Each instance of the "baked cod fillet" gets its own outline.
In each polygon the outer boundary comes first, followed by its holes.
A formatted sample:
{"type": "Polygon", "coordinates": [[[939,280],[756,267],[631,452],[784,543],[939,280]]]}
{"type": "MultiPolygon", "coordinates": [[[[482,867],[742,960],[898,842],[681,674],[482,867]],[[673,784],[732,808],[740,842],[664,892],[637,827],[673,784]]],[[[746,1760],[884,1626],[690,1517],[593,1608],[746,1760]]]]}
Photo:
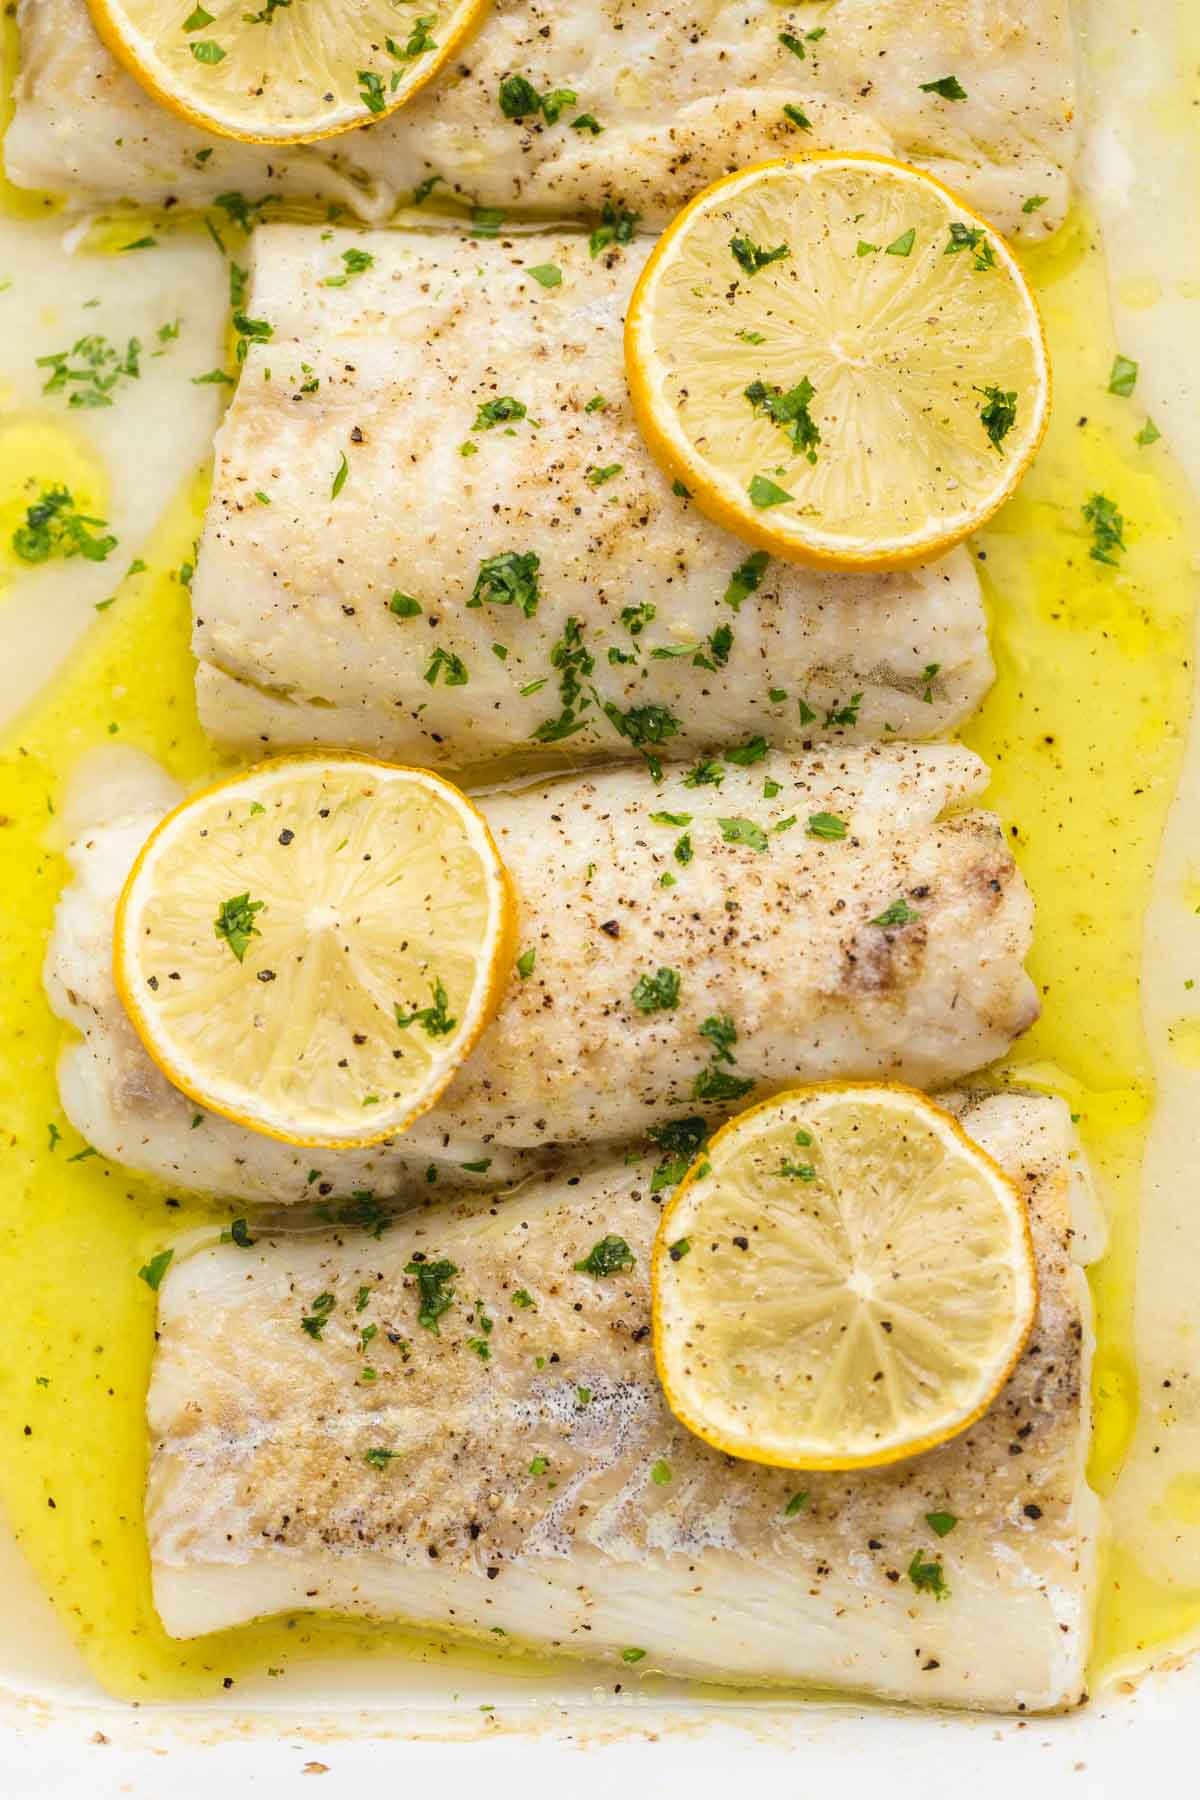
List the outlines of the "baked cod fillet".
{"type": "Polygon", "coordinates": [[[542,0],[500,0],[485,15],[477,33],[427,89],[388,120],[311,146],[245,146],[191,127],[154,102],[100,45],[83,0],[21,0],[22,60],[6,154],[8,174],[19,185],[65,192],[80,205],[129,198],[145,205],[203,205],[234,189],[248,196],[339,202],[368,220],[382,220],[424,184],[475,207],[516,208],[557,217],[599,214],[605,201],[658,226],[692,194],[717,176],[768,155],[801,148],[872,149],[916,161],[963,190],[1002,230],[1043,232],[1058,225],[1066,209],[1074,152],[1075,56],[1066,0],[844,0],[792,6],[749,0],[735,8],[708,0],[677,9],[659,0],[609,0],[563,8],[542,0]],[[500,81],[516,73],[542,92],[567,89],[575,96],[555,124],[506,118],[499,103],[500,81]],[[954,76],[965,97],[952,101],[922,86],[954,76]],[[781,41],[783,32],[803,46],[802,58],[781,41]],[[572,126],[576,118],[592,118],[601,131],[572,126]],[[1024,202],[1044,195],[1041,209],[1026,213],[1024,202]],[[783,112],[790,104],[807,124],[783,112]]]}
{"type": "Polygon", "coordinates": [[[69,818],[75,878],[62,895],[46,964],[51,1006],[81,1034],[64,1049],[58,1078],[69,1118],[103,1155],[176,1184],[264,1201],[293,1201],[320,1191],[398,1193],[430,1165],[481,1164],[489,1181],[505,1181],[546,1147],[632,1139],[688,1115],[715,1120],[770,1089],[827,1077],[889,1076],[926,1086],[949,1082],[993,1060],[1037,1017],[1037,997],[1023,966],[1032,931],[1032,902],[993,816],[971,808],[988,777],[980,759],[957,746],[891,745],[708,763],[655,784],[642,767],[617,767],[485,797],[481,803],[517,891],[519,949],[535,954],[528,977],[515,970],[496,1017],[435,1108],[390,1145],[339,1153],[294,1149],[201,1110],[167,1082],[144,1051],[112,987],[111,944],[114,905],[139,847],[178,792],[145,758],[97,768],[69,818]],[[665,968],[678,976],[676,1003],[657,1006],[646,986],[665,968]]]}
{"type": "Polygon", "coordinates": [[[1066,1708],[1082,1699],[1096,1568],[1098,1505],[1085,1480],[1091,1323],[1081,1261],[1098,1252],[1082,1161],[1061,1101],[1008,1094],[959,1104],[967,1129],[1017,1180],[1031,1208],[1040,1280],[1040,1309],[1026,1353],[991,1410],[962,1436],[925,1456],[865,1474],[800,1474],[738,1462],[710,1449],[673,1420],[657,1382],[649,1336],[648,1256],[658,1213],[643,1170],[613,1165],[568,1183],[543,1176],[496,1208],[477,1200],[431,1206],[397,1221],[381,1239],[259,1236],[251,1248],[207,1248],[174,1267],[162,1286],[148,1413],[152,1449],[146,1509],[156,1606],[169,1633],[186,1637],[283,1610],[326,1609],[389,1617],[652,1669],[733,1682],[819,1684],[913,1701],[1009,1710],[1066,1708]],[[421,1327],[413,1259],[452,1263],[455,1300],[431,1329],[421,1327]],[[633,1271],[600,1281],[573,1268],[606,1233],[622,1235],[637,1257],[633,1271]],[[913,1583],[916,1556],[940,1564],[944,1598],[913,1583]],[[957,1521],[940,1540],[926,1522],[932,1512],[957,1521]],[[325,1318],[318,1338],[302,1322],[325,1318]]]}
{"type": "Polygon", "coordinates": [[[214,485],[192,589],[201,717],[212,735],[248,749],[333,743],[432,766],[478,765],[509,754],[613,755],[632,744],[675,758],[760,733],[783,749],[823,738],[921,737],[951,729],[978,706],[993,677],[978,578],[965,548],[931,567],[886,575],[817,573],[755,555],[678,495],[644,447],[627,399],[622,346],[624,313],[647,243],[593,261],[583,238],[529,236],[468,244],[448,233],[372,236],[369,268],[346,279],[345,254],[362,255],[362,235],[280,225],[255,232],[249,313],[272,333],[252,345],[216,448],[214,485]],[[562,284],[548,290],[528,273],[554,267],[562,284]]]}

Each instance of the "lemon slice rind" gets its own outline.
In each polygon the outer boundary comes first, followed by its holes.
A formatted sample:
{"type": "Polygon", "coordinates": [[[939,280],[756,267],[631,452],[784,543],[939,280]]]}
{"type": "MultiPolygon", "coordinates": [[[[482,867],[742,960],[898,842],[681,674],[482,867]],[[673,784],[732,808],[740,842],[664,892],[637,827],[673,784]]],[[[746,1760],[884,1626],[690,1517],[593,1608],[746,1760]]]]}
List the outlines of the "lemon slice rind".
{"type": "Polygon", "coordinates": [[[385,764],[365,756],[304,754],[275,759],[191,796],[161,820],[140,850],[120,895],[114,920],[113,967],[116,990],[149,1055],[172,1084],[208,1110],[272,1138],[315,1147],[350,1148],[393,1139],[436,1103],[493,1016],[511,972],[515,943],[515,901],[509,879],[484,818],[457,787],[428,771],[385,764]],[[256,908],[233,910],[253,930],[228,933],[229,903],[245,895],[256,908]]]}
{"type": "Polygon", "coordinates": [[[948,1113],[917,1091],[893,1084],[822,1084],[784,1093],[726,1123],[689,1170],[662,1215],[652,1256],[653,1331],[659,1377],[672,1412],[687,1429],[725,1454],[772,1466],[816,1470],[879,1467],[926,1451],[964,1431],[987,1410],[1010,1376],[1032,1329],[1037,1303],[1036,1269],[1026,1207],[1013,1182],[948,1113]]]}
{"type": "Polygon", "coordinates": [[[254,12],[241,0],[218,0],[189,9],[191,0],[87,0],[96,32],[122,66],[163,106],[194,125],[242,142],[285,144],[311,142],[375,122],[391,114],[436,75],[460,47],[486,9],[487,0],[454,0],[448,7],[419,0],[368,0],[355,10],[332,0],[267,0],[254,12]]]}
{"type": "Polygon", "coordinates": [[[760,163],[719,180],[691,201],[661,235],[635,287],[625,323],[626,367],[635,414],[651,453],[713,521],[780,557],[829,568],[897,568],[939,557],[981,525],[1013,494],[1042,441],[1050,416],[1051,376],[1042,320],[1017,259],[1000,234],[942,182],[906,164],[867,153],[816,153],[760,163]],[[808,409],[821,441],[810,445],[745,397],[754,381],[787,396],[804,380],[815,389],[808,409]],[[990,393],[1016,397],[1016,419],[996,444],[981,416],[990,393]],[[788,253],[750,273],[732,254],[734,237],[755,251],[788,253]],[[750,488],[762,477],[788,499],[756,506],[750,488]],[[951,226],[977,236],[976,247],[952,248],[951,226]]]}

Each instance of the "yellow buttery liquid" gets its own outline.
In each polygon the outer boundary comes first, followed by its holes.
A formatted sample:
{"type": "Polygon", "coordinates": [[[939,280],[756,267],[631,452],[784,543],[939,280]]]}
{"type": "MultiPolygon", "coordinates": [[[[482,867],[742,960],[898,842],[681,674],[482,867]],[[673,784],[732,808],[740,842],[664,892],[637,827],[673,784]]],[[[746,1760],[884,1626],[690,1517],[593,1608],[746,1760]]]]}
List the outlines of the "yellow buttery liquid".
{"type": "MultiPolygon", "coordinates": [[[[141,1508],[146,1459],[144,1398],[153,1343],[154,1297],[136,1273],[148,1256],[189,1226],[215,1221],[214,1208],[167,1192],[90,1153],[62,1116],[53,1076],[61,1032],[41,992],[40,964],[65,868],[58,820],[65,780],[83,752],[114,741],[144,748],[186,783],[210,773],[213,759],[194,718],[187,595],[176,574],[197,535],[205,484],[198,478],[140,553],[149,568],[125,583],[63,672],[0,744],[0,879],[7,919],[0,941],[0,1004],[6,1024],[0,1069],[0,1498],[26,1554],[96,1676],[112,1693],[129,1698],[190,1698],[317,1653],[357,1651],[442,1658],[469,1654],[401,1629],[309,1618],[282,1620],[180,1645],[166,1638],[153,1611],[141,1508]]],[[[1131,1308],[1139,1162],[1153,1094],[1137,996],[1142,923],[1156,850],[1175,781],[1190,701],[1191,571],[1198,522],[1163,445],[1138,447],[1139,404],[1105,394],[1112,355],[1102,257],[1082,217],[1027,260],[1046,312],[1058,388],[1054,424],[1040,459],[1018,496],[975,546],[992,610],[999,681],[965,737],[994,767],[993,795],[1038,903],[1033,969],[1046,1010],[1001,1072],[1067,1096],[1111,1202],[1112,1250],[1093,1275],[1098,1310],[1097,1423],[1093,1478],[1103,1493],[1116,1477],[1137,1411],[1131,1308]],[[1128,551],[1115,571],[1092,561],[1080,507],[1093,491],[1106,492],[1126,515],[1128,551]]],[[[0,509],[35,468],[40,481],[81,479],[78,470],[52,467],[53,418],[31,417],[0,430],[0,509]]],[[[1129,1600],[1116,1607],[1106,1584],[1099,1639],[1105,1659],[1123,1653],[1129,1600]]],[[[1157,1602],[1147,1588],[1137,1630],[1157,1602]]]]}

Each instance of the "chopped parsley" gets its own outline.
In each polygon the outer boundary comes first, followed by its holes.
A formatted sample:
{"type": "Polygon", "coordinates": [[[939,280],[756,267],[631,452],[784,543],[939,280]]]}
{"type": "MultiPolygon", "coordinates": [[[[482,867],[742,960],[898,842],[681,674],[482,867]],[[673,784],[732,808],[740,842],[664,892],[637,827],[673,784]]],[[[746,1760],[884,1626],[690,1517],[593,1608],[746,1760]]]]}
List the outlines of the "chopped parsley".
{"type": "Polygon", "coordinates": [[[375,260],[373,254],[357,248],[352,248],[342,253],[343,272],[326,278],[321,285],[332,288],[345,286],[351,278],[365,272],[372,267],[375,260]]]}
{"type": "Polygon", "coordinates": [[[377,115],[385,111],[386,95],[383,78],[377,73],[367,70],[356,71],[360,98],[370,113],[377,115]]]}
{"type": "Polygon", "coordinates": [[[173,1248],[168,1248],[155,1254],[138,1271],[139,1276],[151,1290],[156,1292],[173,1258],[174,1252],[173,1248]]]}
{"type": "Polygon", "coordinates": [[[997,452],[1003,454],[1003,440],[1014,427],[1017,413],[1017,395],[1015,391],[1004,391],[995,386],[976,388],[976,392],[982,394],[985,402],[979,409],[981,422],[988,438],[997,452]]]}
{"type": "Polygon", "coordinates": [[[665,811],[659,811],[649,815],[651,823],[680,828],[690,824],[693,816],[689,813],[673,813],[665,811]]]}
{"type": "Polygon", "coordinates": [[[527,273],[544,288],[549,289],[561,285],[562,279],[561,269],[556,265],[547,263],[530,267],[527,273]]]}
{"type": "Polygon", "coordinates": [[[920,84],[920,91],[936,95],[946,100],[956,102],[968,100],[967,93],[955,75],[949,75],[927,83],[920,84]]]}
{"type": "Polygon", "coordinates": [[[389,611],[398,618],[411,618],[421,615],[423,610],[419,602],[413,597],[396,590],[393,594],[389,603],[389,611]]]}
{"type": "Polygon", "coordinates": [[[1147,419],[1144,425],[1135,436],[1135,442],[1140,446],[1148,446],[1160,440],[1162,434],[1152,419],[1147,419]]]}
{"type": "Polygon", "coordinates": [[[777,1172],[781,1177],[809,1182],[815,1180],[815,1169],[813,1165],[800,1163],[784,1158],[781,1162],[777,1172]]]}
{"type": "Polygon", "coordinates": [[[536,552],[507,551],[481,560],[471,599],[466,603],[470,607],[477,607],[486,603],[519,606],[527,618],[534,617],[540,597],[538,573],[541,561],[536,552]]]}
{"type": "Polygon", "coordinates": [[[536,960],[536,946],[521,953],[516,960],[516,966],[518,973],[522,979],[527,979],[532,975],[536,960]]]}
{"type": "Polygon", "coordinates": [[[1049,196],[1043,195],[1034,195],[1027,198],[1022,205],[1022,213],[1029,215],[1039,210],[1048,202],[1049,196]]]}
{"type": "Polygon", "coordinates": [[[504,424],[525,419],[527,415],[527,407],[523,402],[511,396],[502,396],[481,404],[478,408],[472,429],[478,431],[491,429],[498,424],[504,424]]]}
{"type": "Polygon", "coordinates": [[[754,1084],[753,1079],[735,1076],[714,1065],[709,1065],[696,1076],[691,1092],[693,1100],[721,1103],[736,1101],[749,1093],[754,1084]]]}
{"type": "Polygon", "coordinates": [[[801,107],[793,103],[784,104],[783,112],[785,119],[796,129],[808,131],[812,129],[811,122],[801,107]]]}
{"type": "Polygon", "coordinates": [[[627,1647],[622,1650],[621,1655],[624,1662],[628,1664],[634,1664],[644,1659],[647,1654],[646,1650],[635,1647],[627,1647]]]}
{"type": "Polygon", "coordinates": [[[653,1172],[650,1185],[652,1194],[675,1185],[681,1180],[707,1139],[707,1123],[703,1117],[692,1116],[650,1129],[649,1136],[663,1155],[653,1172]]]}
{"type": "Polygon", "coordinates": [[[1125,522],[1121,513],[1113,502],[1104,495],[1097,493],[1091,496],[1082,509],[1083,516],[1091,531],[1093,540],[1089,554],[1091,559],[1110,566],[1118,566],[1117,552],[1125,552],[1124,530],[1125,522]]]}
{"type": "Polygon", "coordinates": [[[668,1252],[671,1261],[676,1263],[682,1260],[690,1251],[692,1247],[690,1239],[684,1237],[679,1239],[669,1247],[668,1252]]]}
{"type": "Polygon", "coordinates": [[[403,1453],[380,1447],[371,1447],[365,1453],[364,1459],[368,1466],[381,1470],[387,1468],[391,1461],[399,1457],[403,1453]]]}
{"type": "Polygon", "coordinates": [[[925,1520],[931,1530],[940,1538],[947,1536],[955,1527],[958,1522],[957,1516],[948,1511],[926,1513],[925,1520]]]}
{"type": "Polygon", "coordinates": [[[536,1305],[532,1297],[524,1288],[513,1291],[511,1296],[513,1304],[521,1310],[536,1309],[536,1305]]]}
{"type": "Polygon", "coordinates": [[[767,832],[754,822],[743,817],[722,817],[717,820],[725,843],[741,844],[760,852],[767,851],[769,841],[767,832]]]}
{"type": "Polygon", "coordinates": [[[684,779],[684,787],[697,788],[710,785],[719,787],[723,781],[725,772],[719,764],[708,759],[703,759],[692,769],[684,779]]]}
{"type": "Polygon", "coordinates": [[[788,1501],[784,1509],[784,1517],[793,1518],[803,1509],[809,1497],[807,1490],[801,1490],[794,1493],[788,1501]]]}
{"type": "Polygon", "coordinates": [[[1118,353],[1113,360],[1107,392],[1127,399],[1132,394],[1138,378],[1140,364],[1118,353]]]}
{"type": "Polygon", "coordinates": [[[980,227],[969,227],[955,220],[950,226],[948,242],[944,253],[948,255],[969,251],[974,252],[974,267],[978,272],[995,268],[996,262],[994,247],[986,231],[980,227]]]}
{"type": "Polygon", "coordinates": [[[914,1587],[918,1593],[932,1593],[938,1601],[948,1597],[950,1591],[946,1583],[943,1568],[940,1560],[935,1558],[923,1558],[922,1552],[918,1550],[914,1554],[907,1572],[914,1587]]]}
{"type": "Polygon", "coordinates": [[[735,744],[732,749],[725,752],[725,762],[734,763],[741,769],[752,769],[755,763],[763,762],[767,754],[767,741],[765,737],[747,738],[745,744],[735,744]]]}
{"type": "Polygon", "coordinates": [[[632,1001],[639,1011],[648,1014],[663,1010],[673,1010],[678,1006],[680,991],[680,976],[675,970],[664,967],[652,975],[642,974],[632,990],[632,1001]]]}
{"type": "Polygon", "coordinates": [[[336,1305],[335,1296],[327,1291],[317,1296],[311,1304],[309,1312],[301,1318],[301,1329],[316,1341],[323,1341],[323,1331],[336,1305]]]}
{"type": "Polygon", "coordinates": [[[138,338],[130,337],[123,353],[99,335],[86,335],[77,340],[69,351],[36,358],[36,366],[51,371],[42,388],[44,395],[67,391],[69,406],[74,409],[106,407],[112,405],[112,391],[120,380],[140,378],[140,344],[138,338]]]}
{"type": "Polygon", "coordinates": [[[849,829],[847,821],[838,816],[825,812],[821,812],[809,816],[806,827],[806,835],[828,841],[839,841],[845,839],[849,829]]]}
{"type": "Polygon", "coordinates": [[[761,509],[792,501],[794,497],[769,478],[756,473],[749,484],[748,491],[752,504],[761,509]]]}
{"type": "Polygon", "coordinates": [[[921,914],[909,907],[906,899],[902,896],[895,900],[879,915],[869,921],[870,925],[885,929],[902,927],[918,920],[921,914]]]}
{"type": "Polygon", "coordinates": [[[887,246],[884,253],[888,255],[903,258],[910,256],[915,243],[916,232],[914,228],[909,228],[906,232],[897,237],[892,243],[887,246]]]}
{"type": "Polygon", "coordinates": [[[418,1022],[430,1037],[445,1036],[452,1032],[458,1023],[457,1019],[448,1015],[448,996],[441,979],[436,979],[431,987],[432,1003],[426,1007],[403,1015],[398,1005],[394,1005],[395,1022],[399,1028],[404,1029],[418,1022]]]}
{"type": "Polygon", "coordinates": [[[222,901],[214,925],[214,933],[218,939],[223,939],[239,963],[243,962],[251,937],[261,934],[254,921],[256,916],[265,906],[264,902],[252,901],[248,891],[241,895],[222,901]]]}
{"type": "Polygon", "coordinates": [[[602,709],[616,731],[645,755],[652,774],[656,780],[661,779],[661,764],[648,746],[657,746],[677,734],[681,728],[680,721],[664,706],[653,704],[623,710],[611,702],[602,702],[602,709]]]}
{"type": "Polygon", "coordinates": [[[712,1044],[714,1049],[714,1060],[733,1064],[732,1046],[737,1042],[737,1031],[733,1019],[727,1015],[715,1015],[707,1018],[700,1027],[700,1035],[712,1044]]]}
{"type": "Polygon", "coordinates": [[[193,57],[197,62],[208,65],[214,65],[225,59],[226,52],[221,45],[214,40],[199,40],[191,42],[188,47],[193,57]]]}
{"type": "Polygon", "coordinates": [[[757,379],[747,386],[744,393],[754,412],[764,414],[781,429],[796,452],[802,455],[813,465],[816,461],[816,447],[821,441],[821,434],[809,411],[810,404],[815,395],[815,390],[808,377],[803,377],[799,383],[785,393],[777,386],[769,386],[757,379]]]}
{"type": "Polygon", "coordinates": [[[594,1245],[586,1257],[572,1264],[575,1271],[586,1273],[598,1279],[607,1277],[634,1268],[636,1258],[624,1238],[609,1233],[594,1245]]]}
{"type": "Polygon", "coordinates": [[[545,720],[533,733],[534,740],[544,743],[560,741],[586,728],[588,721],[581,717],[592,701],[592,696],[584,690],[583,682],[594,672],[594,659],[584,644],[580,621],[572,615],[565,623],[562,636],[551,650],[550,664],[559,672],[559,694],[561,709],[558,717],[545,720]]]}
{"type": "Polygon", "coordinates": [[[801,60],[805,60],[806,54],[803,41],[791,33],[786,31],[778,33],[778,42],[785,48],[801,60]]]}
{"type": "Polygon", "coordinates": [[[434,649],[423,678],[431,686],[437,685],[439,674],[443,676],[445,686],[452,687],[468,685],[469,673],[463,661],[457,654],[446,651],[443,647],[439,646],[434,649]]]}
{"type": "Polygon", "coordinates": [[[730,241],[730,248],[735,260],[747,274],[753,275],[769,264],[790,257],[790,246],[784,241],[772,249],[765,249],[746,236],[736,235],[730,241]]]}
{"type": "Polygon", "coordinates": [[[92,562],[103,562],[118,542],[114,535],[94,536],[91,527],[103,529],[108,521],[77,512],[70,489],[54,487],[43,491],[35,502],[27,507],[25,523],[13,530],[12,547],[21,560],[32,564],[45,563],[53,554],[68,558],[79,555],[92,562]]]}
{"type": "Polygon", "coordinates": [[[747,557],[734,571],[727,586],[723,597],[725,604],[731,606],[735,612],[739,611],[745,599],[758,588],[769,563],[769,553],[757,550],[747,557]]]}
{"type": "Polygon", "coordinates": [[[576,102],[578,95],[571,89],[554,89],[542,94],[522,75],[509,75],[499,83],[498,98],[501,113],[514,122],[539,113],[551,124],[556,123],[565,109],[576,102]]]}
{"type": "Polygon", "coordinates": [[[652,1467],[650,1473],[651,1481],[656,1485],[662,1486],[670,1484],[672,1478],[672,1472],[668,1463],[660,1458],[652,1467]]]}
{"type": "Polygon", "coordinates": [[[628,243],[632,238],[641,215],[627,210],[623,205],[609,199],[604,202],[600,225],[593,230],[589,238],[589,251],[593,258],[611,245],[628,243]]]}
{"type": "MultiPolygon", "coordinates": [[[[850,700],[842,706],[831,708],[826,714],[825,727],[851,728],[856,725],[863,695],[859,693],[851,696],[850,700]]],[[[805,703],[801,700],[801,723],[810,722],[814,715],[807,708],[805,703]]]]}
{"type": "Polygon", "coordinates": [[[592,466],[587,471],[587,479],[592,486],[597,487],[604,484],[611,479],[622,472],[623,464],[615,463],[600,467],[592,466]]]}
{"type": "Polygon", "coordinates": [[[403,1272],[416,1278],[419,1302],[418,1322],[424,1328],[440,1336],[439,1320],[454,1303],[455,1293],[451,1283],[460,1271],[453,1263],[444,1259],[430,1262],[422,1253],[416,1253],[403,1272]]]}

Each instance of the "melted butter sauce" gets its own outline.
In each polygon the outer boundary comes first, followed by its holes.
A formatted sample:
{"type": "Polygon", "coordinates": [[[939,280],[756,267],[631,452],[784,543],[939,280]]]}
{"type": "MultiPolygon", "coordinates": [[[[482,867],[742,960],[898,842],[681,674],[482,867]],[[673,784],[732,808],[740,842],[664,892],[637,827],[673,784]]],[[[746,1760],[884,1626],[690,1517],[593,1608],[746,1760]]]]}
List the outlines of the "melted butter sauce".
{"type": "MultiPolygon", "coordinates": [[[[9,1028],[0,1059],[0,1497],[26,1554],[95,1675],[115,1696],[187,1700],[312,1656],[385,1655],[491,1668],[492,1654],[403,1628],[301,1615],[179,1644],[166,1637],[153,1610],[142,1506],[147,1451],[143,1404],[153,1347],[154,1298],[136,1272],[152,1253],[191,1227],[211,1231],[225,1213],[131,1175],[90,1152],[62,1116],[53,1075],[62,1033],[41,992],[41,958],[66,870],[59,816],[66,779],[84,752],[115,741],[143,748],[185,783],[211,775],[216,765],[194,715],[187,595],[177,575],[198,533],[207,490],[202,480],[181,494],[141,554],[147,572],[127,580],[58,677],[0,743],[0,879],[11,903],[0,950],[0,1005],[9,1028]]],[[[1132,1306],[1139,1166],[1153,1094],[1137,994],[1142,924],[1159,839],[1178,770],[1191,697],[1191,575],[1200,522],[1163,444],[1139,447],[1140,406],[1105,393],[1112,357],[1102,256],[1086,219],[1077,215],[1053,242],[1026,257],[1045,312],[1056,378],[1055,418],[1041,456],[1017,497],[975,544],[992,614],[998,683],[964,737],[994,769],[991,793],[1038,903],[1032,970],[1043,996],[1044,1016],[996,1073],[1068,1098],[1111,1206],[1111,1251],[1091,1273],[1098,1317],[1092,1481],[1103,1494],[1117,1477],[1137,1413],[1132,1306]],[[1081,506],[1100,490],[1125,513],[1128,550],[1117,570],[1092,562],[1081,506]]],[[[58,417],[31,411],[0,424],[0,543],[8,545],[31,489],[61,483],[103,517],[107,482],[87,447],[58,417]]],[[[1098,1676],[1137,1642],[1161,1643],[1200,1620],[1200,1611],[1143,1581],[1117,1544],[1109,1555],[1098,1634],[1098,1676]]],[[[102,253],[128,241],[130,215],[93,227],[87,249],[102,253]]],[[[42,215],[51,203],[0,187],[0,207],[12,216],[42,215]]],[[[536,1656],[504,1657],[505,1667],[540,1680],[555,1666],[536,1656]]],[[[0,584],[12,572],[0,550],[0,584]]]]}

